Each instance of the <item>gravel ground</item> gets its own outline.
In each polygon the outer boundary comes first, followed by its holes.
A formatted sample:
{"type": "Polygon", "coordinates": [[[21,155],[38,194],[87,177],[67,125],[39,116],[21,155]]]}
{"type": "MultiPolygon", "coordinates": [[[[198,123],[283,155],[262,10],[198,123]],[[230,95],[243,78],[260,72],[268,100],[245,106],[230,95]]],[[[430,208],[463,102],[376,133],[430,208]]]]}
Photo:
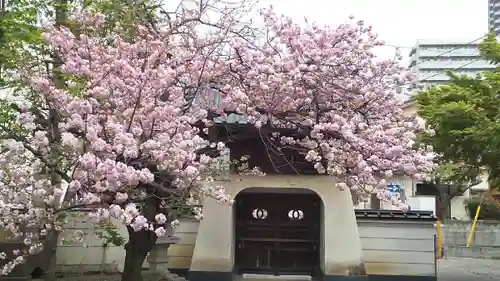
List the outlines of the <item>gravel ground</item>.
{"type": "Polygon", "coordinates": [[[438,281],[475,281],[500,280],[500,260],[484,259],[453,258],[452,258],[438,259],[438,281]]]}
{"type": "MultiPolygon", "coordinates": [[[[56,281],[120,281],[122,277],[118,274],[106,274],[104,275],[85,275],[77,276],[79,275],[73,276],[59,276],[56,281]]],[[[177,276],[177,275],[169,273],[169,279],[157,273],[152,272],[148,273],[149,272],[143,272],[142,276],[144,281],[185,281],[177,276]]],[[[33,281],[41,281],[44,279],[33,279],[33,281]]]]}

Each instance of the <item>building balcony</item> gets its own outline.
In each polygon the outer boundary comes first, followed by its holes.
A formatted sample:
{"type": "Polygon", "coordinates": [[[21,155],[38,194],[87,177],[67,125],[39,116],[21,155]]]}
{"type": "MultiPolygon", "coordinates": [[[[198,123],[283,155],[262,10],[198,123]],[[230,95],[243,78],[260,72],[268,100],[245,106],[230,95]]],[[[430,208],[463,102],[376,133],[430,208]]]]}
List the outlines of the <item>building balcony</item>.
{"type": "MultiPolygon", "coordinates": [[[[418,78],[421,82],[426,83],[424,82],[436,83],[440,83],[444,81],[449,81],[450,79],[447,74],[443,71],[444,72],[418,73],[418,78]]],[[[466,75],[470,77],[475,77],[481,71],[473,72],[463,72],[457,71],[456,74],[461,75],[466,75]]]]}
{"type": "Polygon", "coordinates": [[[451,60],[431,61],[424,61],[417,65],[419,70],[426,69],[455,69],[455,68],[475,70],[488,70],[493,69],[496,67],[486,61],[482,60],[474,61],[476,60],[459,60],[455,61],[451,60]]]}
{"type": "Polygon", "coordinates": [[[431,58],[432,57],[471,57],[479,56],[480,54],[478,49],[474,48],[464,48],[456,49],[452,48],[446,49],[427,49],[421,48],[423,49],[420,49],[418,54],[420,58],[427,57],[431,58]]]}

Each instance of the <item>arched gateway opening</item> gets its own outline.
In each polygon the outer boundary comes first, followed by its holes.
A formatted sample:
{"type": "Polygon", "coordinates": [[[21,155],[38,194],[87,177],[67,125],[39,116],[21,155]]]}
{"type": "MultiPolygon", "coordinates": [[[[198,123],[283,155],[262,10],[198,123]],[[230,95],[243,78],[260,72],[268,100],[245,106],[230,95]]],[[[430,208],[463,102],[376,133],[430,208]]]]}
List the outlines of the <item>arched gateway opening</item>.
{"type": "Polygon", "coordinates": [[[321,198],[313,191],[306,189],[284,188],[247,188],[239,193],[235,199],[235,268],[239,274],[249,273],[281,275],[288,275],[295,274],[316,276],[320,270],[321,209],[322,205],[321,198]]]}

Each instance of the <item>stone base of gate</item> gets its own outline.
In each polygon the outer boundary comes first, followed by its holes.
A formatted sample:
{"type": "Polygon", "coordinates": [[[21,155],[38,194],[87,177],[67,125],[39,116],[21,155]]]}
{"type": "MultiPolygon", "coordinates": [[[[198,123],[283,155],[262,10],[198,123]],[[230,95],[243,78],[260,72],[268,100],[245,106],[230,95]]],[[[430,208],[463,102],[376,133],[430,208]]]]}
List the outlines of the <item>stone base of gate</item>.
{"type": "Polygon", "coordinates": [[[366,273],[366,269],[363,262],[361,262],[357,265],[348,265],[338,264],[334,265],[330,264],[328,268],[328,273],[322,272],[322,276],[318,279],[322,281],[369,281],[369,277],[366,273]]]}
{"type": "Polygon", "coordinates": [[[190,270],[188,273],[188,278],[186,278],[190,281],[233,281],[234,276],[233,272],[228,272],[206,271],[194,271],[190,270]]]}
{"type": "Polygon", "coordinates": [[[438,280],[436,276],[425,276],[405,275],[369,275],[369,281],[436,281],[438,280]]]}
{"type": "Polygon", "coordinates": [[[309,281],[316,280],[310,276],[304,275],[282,275],[276,276],[272,275],[254,274],[243,274],[233,281],[309,281]]]}
{"type": "MultiPolygon", "coordinates": [[[[337,270],[338,266],[331,265],[346,264],[362,264],[362,252],[357,223],[351,194],[349,190],[340,190],[336,188],[333,178],[328,176],[298,176],[272,175],[263,177],[253,176],[235,176],[228,181],[219,183],[234,197],[241,191],[247,188],[265,188],[308,189],[317,193],[322,200],[323,206],[321,221],[321,240],[320,267],[325,274],[325,278],[332,278],[338,274],[347,274],[337,270]]],[[[233,280],[235,240],[233,207],[216,203],[214,199],[206,198],[203,203],[204,207],[204,219],[200,221],[189,274],[189,281],[222,281],[233,280]]],[[[335,278],[355,278],[355,276],[339,276],[335,278]]]]}
{"type": "Polygon", "coordinates": [[[353,276],[345,275],[324,275],[323,277],[322,275],[321,281],[369,281],[369,277],[366,275],[353,276]]]}

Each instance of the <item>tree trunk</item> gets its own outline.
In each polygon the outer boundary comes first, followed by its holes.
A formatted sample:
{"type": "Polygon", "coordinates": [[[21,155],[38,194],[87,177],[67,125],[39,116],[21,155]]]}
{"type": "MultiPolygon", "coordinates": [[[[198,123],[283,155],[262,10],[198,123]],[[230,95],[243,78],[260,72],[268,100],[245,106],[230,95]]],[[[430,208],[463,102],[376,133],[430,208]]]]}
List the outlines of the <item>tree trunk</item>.
{"type": "Polygon", "coordinates": [[[451,218],[451,200],[453,197],[450,193],[452,192],[451,191],[449,187],[442,186],[438,181],[437,185],[437,189],[438,193],[436,197],[436,213],[439,212],[439,216],[438,217],[441,221],[446,220],[451,218]]]}
{"type": "MultiPolygon", "coordinates": [[[[125,251],[126,253],[124,266],[121,281],[142,281],[143,279],[141,273],[142,269],[142,265],[148,254],[152,249],[156,243],[157,237],[154,231],[147,230],[135,231],[129,226],[127,226],[128,236],[129,234],[129,240],[125,245],[125,251]]],[[[158,215],[160,202],[157,198],[153,197],[146,200],[141,213],[150,221],[153,221],[157,213],[158,215]]]]}
{"type": "Polygon", "coordinates": [[[43,268],[45,271],[43,280],[48,281],[54,281],[57,279],[56,272],[57,258],[57,254],[58,238],[60,233],[55,231],[49,231],[45,239],[44,244],[44,249],[45,253],[47,253],[49,261],[48,260],[47,268],[43,268]]]}
{"type": "Polygon", "coordinates": [[[122,275],[121,281],[143,281],[141,273],[142,266],[148,253],[149,253],[155,244],[156,240],[156,236],[154,232],[146,230],[136,232],[128,226],[129,241],[126,243],[125,248],[126,254],[125,258],[124,269],[122,275]]]}
{"type": "Polygon", "coordinates": [[[444,220],[451,219],[451,198],[448,197],[450,196],[444,196],[446,197],[441,200],[441,207],[440,205],[441,211],[441,218],[439,219],[444,220]]]}

